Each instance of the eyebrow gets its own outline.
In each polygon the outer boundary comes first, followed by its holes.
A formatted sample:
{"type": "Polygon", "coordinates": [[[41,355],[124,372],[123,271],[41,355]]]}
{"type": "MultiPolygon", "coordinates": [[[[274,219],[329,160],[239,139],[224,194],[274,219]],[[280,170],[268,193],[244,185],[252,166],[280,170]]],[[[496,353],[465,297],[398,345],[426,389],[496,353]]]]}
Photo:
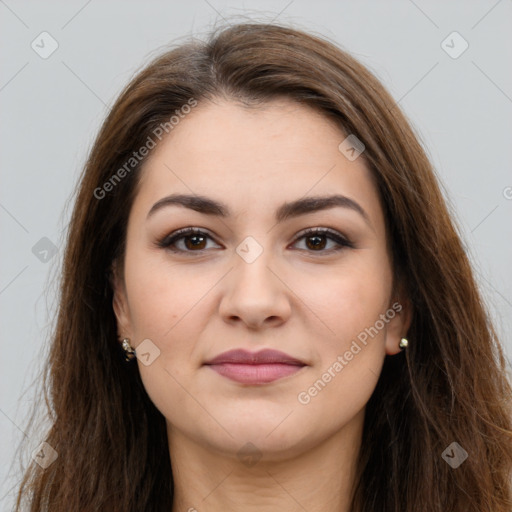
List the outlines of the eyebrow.
{"type": "MultiPolygon", "coordinates": [[[[356,212],[361,215],[367,224],[371,227],[371,223],[368,214],[355,200],[343,195],[336,194],[328,196],[311,196],[284,203],[276,210],[275,219],[277,223],[299,216],[337,207],[347,208],[356,212]]],[[[172,194],[161,199],[152,206],[147,215],[147,220],[158,211],[166,207],[173,206],[179,206],[193,210],[203,214],[225,218],[232,216],[229,207],[224,203],[205,196],[198,195],[178,194],[172,194]]]]}

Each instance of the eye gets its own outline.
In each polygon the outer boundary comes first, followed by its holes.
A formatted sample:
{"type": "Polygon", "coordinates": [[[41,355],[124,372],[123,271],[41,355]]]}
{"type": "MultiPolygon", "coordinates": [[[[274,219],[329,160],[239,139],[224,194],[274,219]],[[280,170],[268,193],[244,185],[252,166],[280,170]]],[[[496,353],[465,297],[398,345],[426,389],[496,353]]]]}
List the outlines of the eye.
{"type": "Polygon", "coordinates": [[[299,241],[304,240],[306,248],[300,250],[306,250],[310,252],[324,252],[328,253],[341,250],[347,247],[353,248],[354,246],[352,242],[336,231],[326,228],[309,228],[300,235],[296,241],[295,244],[299,241]],[[326,249],[328,241],[332,242],[334,245],[326,249]]]}
{"type": "Polygon", "coordinates": [[[200,252],[206,249],[206,243],[208,239],[213,240],[209,234],[196,228],[183,228],[167,236],[156,244],[161,248],[166,248],[175,252],[200,252]],[[180,242],[183,242],[180,247],[180,242]]]}

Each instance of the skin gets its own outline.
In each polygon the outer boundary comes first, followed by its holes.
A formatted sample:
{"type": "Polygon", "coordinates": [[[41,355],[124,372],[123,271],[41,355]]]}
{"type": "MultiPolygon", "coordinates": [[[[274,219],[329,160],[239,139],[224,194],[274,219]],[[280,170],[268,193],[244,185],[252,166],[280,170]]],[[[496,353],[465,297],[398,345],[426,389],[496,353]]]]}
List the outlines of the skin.
{"type": "Polygon", "coordinates": [[[152,401],[166,418],[175,492],[172,512],[187,511],[349,511],[355,464],[360,447],[365,407],[376,385],[385,355],[395,355],[411,321],[407,297],[394,295],[390,255],[388,251],[384,217],[375,186],[362,157],[350,162],[337,148],[346,137],[332,121],[308,107],[284,99],[250,109],[225,99],[200,104],[169,133],[145,163],[140,187],[129,215],[124,270],[116,270],[113,303],[120,337],[129,337],[135,350],[144,339],[151,339],[152,354],[160,354],[147,366],[137,359],[143,383],[152,401]],[[234,347],[255,352],[265,348],[278,349],[308,364],[297,373],[264,385],[244,385],[225,378],[202,363],[234,347]],[[298,394],[309,389],[365,329],[373,325],[397,300],[403,308],[355,356],[308,404],[299,403],[298,394]],[[283,203],[307,196],[337,193],[350,197],[366,211],[368,222],[353,209],[338,207],[317,211],[276,223],[273,212],[283,203]],[[163,208],[146,218],[154,203],[172,193],[204,195],[225,203],[233,215],[223,219],[174,205],[163,208]],[[354,246],[331,252],[338,244],[323,237],[324,247],[316,250],[310,239],[297,237],[303,229],[326,226],[349,238],[354,246]],[[187,239],[175,242],[182,254],[155,245],[176,230],[188,226],[200,228],[209,235],[198,250],[187,239]],[[264,250],[251,264],[240,257],[235,248],[250,235],[264,250]],[[252,465],[236,454],[250,441],[256,455],[252,465]]]}

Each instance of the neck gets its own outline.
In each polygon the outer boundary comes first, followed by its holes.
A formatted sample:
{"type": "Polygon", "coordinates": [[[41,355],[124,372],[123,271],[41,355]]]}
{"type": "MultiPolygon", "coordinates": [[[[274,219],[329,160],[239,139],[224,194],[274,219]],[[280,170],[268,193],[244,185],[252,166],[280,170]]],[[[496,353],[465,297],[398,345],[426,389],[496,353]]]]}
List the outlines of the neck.
{"type": "Polygon", "coordinates": [[[198,443],[168,425],[168,436],[174,482],[174,496],[172,512],[224,512],[228,510],[242,510],[246,512],[294,511],[303,510],[310,512],[349,512],[356,469],[357,458],[359,453],[364,415],[364,409],[350,423],[318,444],[305,439],[301,447],[288,450],[286,455],[279,453],[265,454],[258,451],[256,456],[240,459],[236,452],[217,451],[213,447],[198,443]]]}

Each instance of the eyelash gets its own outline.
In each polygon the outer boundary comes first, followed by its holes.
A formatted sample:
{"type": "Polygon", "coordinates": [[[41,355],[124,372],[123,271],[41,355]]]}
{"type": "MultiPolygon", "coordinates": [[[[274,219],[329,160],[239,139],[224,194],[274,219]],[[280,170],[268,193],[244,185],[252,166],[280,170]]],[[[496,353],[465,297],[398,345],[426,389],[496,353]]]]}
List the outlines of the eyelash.
{"type": "MultiPolygon", "coordinates": [[[[338,247],[325,250],[321,249],[317,251],[306,249],[300,249],[312,253],[325,253],[330,254],[348,248],[355,248],[352,242],[337,232],[328,228],[309,228],[304,231],[295,239],[294,244],[303,239],[313,236],[325,236],[329,239],[337,243],[338,247]]],[[[166,249],[176,253],[202,253],[208,249],[188,250],[176,249],[173,245],[178,241],[187,237],[197,235],[213,239],[209,234],[197,228],[184,228],[170,234],[155,243],[160,248],[166,249]]]]}

